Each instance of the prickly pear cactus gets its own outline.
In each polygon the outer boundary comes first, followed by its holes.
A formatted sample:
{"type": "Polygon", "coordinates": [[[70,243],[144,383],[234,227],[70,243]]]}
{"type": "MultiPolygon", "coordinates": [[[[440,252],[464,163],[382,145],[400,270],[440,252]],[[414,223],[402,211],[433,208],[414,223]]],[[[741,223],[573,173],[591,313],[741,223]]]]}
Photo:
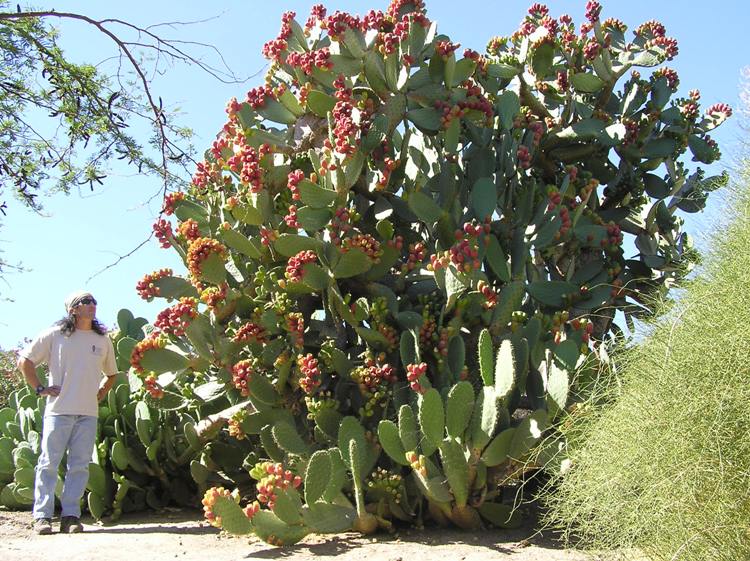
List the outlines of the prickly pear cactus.
{"type": "MultiPolygon", "coordinates": [[[[274,486],[253,491],[260,502],[245,512],[251,523],[236,520],[241,507],[219,500],[234,529],[246,529],[273,543],[292,543],[311,531],[338,531],[349,524],[363,531],[427,517],[465,527],[514,523],[497,487],[525,467],[529,454],[595,370],[601,342],[620,330],[613,319],[650,313],[646,303],[653,293],[666,290],[687,271],[694,256],[679,213],[701,211],[709,192],[725,181],[690,169],[686,159],[708,164],[720,156],[709,133],[732,113],[724,103],[700,111],[698,91],[678,97],[679,77],[666,64],[679,50],[662,25],[652,20],[630,31],[617,19],[602,19],[600,4],[590,0],[580,28],[566,15],[554,18],[545,6],[535,3],[512,36],[491,38],[484,53],[460,49],[429,20],[423,2],[395,0],[387,8],[361,17],[316,6],[302,26],[291,12],[283,14],[281,32],[263,48],[271,66],[264,84],[227,103],[227,122],[198,166],[189,191],[169,194],[154,230],[161,245],[180,254],[188,272],[183,278],[166,269],[147,275],[137,287],[144,299],[165,298],[172,304],[160,313],[149,336],[133,345],[131,365],[147,379],[158,375],[162,390],[215,410],[236,406],[228,428],[238,444],[250,441],[259,464],[246,458],[243,468],[273,465],[274,486]]],[[[205,464],[195,473],[209,475],[214,466],[205,464]]]]}

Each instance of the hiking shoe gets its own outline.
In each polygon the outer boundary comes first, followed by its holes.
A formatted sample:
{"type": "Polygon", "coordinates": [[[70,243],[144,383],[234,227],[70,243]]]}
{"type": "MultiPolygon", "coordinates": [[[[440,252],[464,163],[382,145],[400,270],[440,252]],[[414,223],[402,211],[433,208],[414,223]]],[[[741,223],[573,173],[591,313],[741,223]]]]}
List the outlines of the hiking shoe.
{"type": "Polygon", "coordinates": [[[60,529],[60,533],[78,533],[83,532],[83,526],[79,518],[74,516],[65,516],[61,518],[60,529]]]}
{"type": "Polygon", "coordinates": [[[41,535],[48,535],[52,534],[52,527],[50,518],[40,518],[35,520],[34,525],[34,530],[36,534],[41,535]]]}

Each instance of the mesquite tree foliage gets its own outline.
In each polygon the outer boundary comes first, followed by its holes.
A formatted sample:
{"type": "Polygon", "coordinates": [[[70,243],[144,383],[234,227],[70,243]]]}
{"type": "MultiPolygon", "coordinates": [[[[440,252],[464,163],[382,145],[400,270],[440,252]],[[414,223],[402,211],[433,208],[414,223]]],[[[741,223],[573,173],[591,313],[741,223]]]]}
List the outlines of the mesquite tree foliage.
{"type": "MultiPolygon", "coordinates": [[[[181,254],[189,272],[186,279],[161,269],[138,283],[142,297],[180,300],[160,313],[149,337],[134,345],[131,364],[171,408],[207,399],[217,406],[247,404],[230,422],[231,433],[254,443],[256,501],[241,509],[241,495],[217,487],[204,495],[207,518],[233,533],[254,533],[274,544],[292,543],[308,533],[388,527],[396,520],[451,522],[463,527],[513,524],[509,507],[501,502],[500,486],[528,467],[530,451],[574,402],[605,356],[600,343],[615,332],[614,312],[648,313],[647,295],[665,290],[683,275],[694,254],[678,212],[698,212],[721,179],[690,171],[683,154],[708,164],[720,156],[708,133],[732,113],[724,103],[699,111],[699,92],[676,98],[679,76],[662,64],[677,55],[677,43],[653,20],[629,32],[621,21],[601,18],[599,3],[589,2],[579,31],[569,16],[551,17],[546,7],[535,3],[514,35],[490,39],[485,54],[463,51],[429,21],[422,1],[394,0],[387,9],[360,17],[315,6],[304,26],[286,12],[279,36],[265,45],[264,53],[272,62],[265,84],[227,105],[228,121],[198,167],[189,192],[170,194],[155,229],[162,244],[181,254]],[[627,236],[633,237],[636,255],[626,256],[627,236]]],[[[561,461],[566,445],[553,439],[536,461],[561,461]]]]}
{"type": "MultiPolygon", "coordinates": [[[[113,18],[98,20],[83,14],[51,10],[22,10],[20,6],[0,0],[0,113],[4,116],[0,133],[0,193],[11,191],[23,203],[35,209],[42,207],[38,195],[46,188],[68,192],[77,186],[101,184],[117,159],[131,165],[141,173],[151,173],[161,178],[164,189],[185,184],[181,168],[192,161],[185,140],[192,134],[174,121],[172,113],[153,88],[150,76],[164,71],[163,62],[190,64],[224,82],[239,82],[228,69],[216,68],[195,52],[196,48],[212,48],[198,43],[185,44],[125,21],[113,18]],[[60,47],[60,32],[51,22],[76,22],[101,34],[114,48],[118,64],[110,74],[97,63],[74,63],[60,47]],[[129,128],[136,123],[146,126],[147,141],[140,139],[129,128]]],[[[0,211],[5,213],[6,203],[1,202],[0,211]]]]}

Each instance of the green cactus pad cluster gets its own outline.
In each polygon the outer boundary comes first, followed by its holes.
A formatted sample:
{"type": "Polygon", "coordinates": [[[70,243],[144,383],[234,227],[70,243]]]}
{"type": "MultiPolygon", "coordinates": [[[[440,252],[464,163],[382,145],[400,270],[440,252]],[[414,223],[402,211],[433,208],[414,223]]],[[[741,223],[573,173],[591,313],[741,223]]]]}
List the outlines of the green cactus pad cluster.
{"type": "MultiPolygon", "coordinates": [[[[709,133],[732,113],[723,103],[699,111],[699,94],[678,97],[678,76],[663,64],[677,55],[677,44],[656,21],[629,31],[616,19],[600,19],[601,6],[590,1],[582,29],[568,17],[554,18],[546,7],[535,3],[513,35],[489,39],[485,53],[462,51],[429,18],[422,2],[392,1],[386,10],[361,17],[316,7],[303,27],[292,13],[284,13],[281,34],[263,48],[271,64],[264,83],[228,103],[226,124],[199,164],[188,191],[168,194],[156,230],[160,242],[178,252],[188,271],[184,279],[164,269],[148,275],[137,287],[143,298],[169,301],[146,338],[125,337],[117,346],[131,351],[130,364],[153,392],[135,408],[137,433],[149,459],[159,452],[159,429],[151,424],[158,409],[177,412],[191,458],[190,470],[203,491],[220,471],[242,486],[241,472],[265,460],[278,463],[303,489],[273,493],[269,481],[279,475],[257,473],[264,501],[248,529],[271,543],[290,544],[312,531],[389,528],[394,520],[418,523],[427,518],[464,527],[515,524],[498,488],[539,467],[531,450],[549,435],[607,358],[604,346],[622,331],[615,321],[650,314],[649,299],[682,279],[695,259],[680,213],[698,211],[723,178],[707,178],[684,159],[710,164],[720,155],[709,133]],[[224,425],[215,420],[232,407],[244,409],[224,425]]],[[[118,450],[118,466],[131,461],[118,450]]]]}

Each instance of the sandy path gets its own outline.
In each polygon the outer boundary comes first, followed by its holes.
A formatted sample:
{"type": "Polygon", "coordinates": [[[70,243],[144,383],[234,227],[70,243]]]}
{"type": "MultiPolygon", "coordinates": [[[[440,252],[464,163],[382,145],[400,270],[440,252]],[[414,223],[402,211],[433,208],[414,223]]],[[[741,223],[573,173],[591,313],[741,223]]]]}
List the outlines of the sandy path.
{"type": "Polygon", "coordinates": [[[255,540],[228,536],[205,524],[197,511],[169,511],[161,514],[145,513],[124,516],[117,525],[86,524],[86,533],[77,535],[62,535],[57,533],[57,520],[54,527],[56,533],[50,536],[37,536],[31,531],[32,516],[27,512],[11,512],[0,510],[0,558],[4,561],[82,561],[92,560],[119,561],[225,561],[247,559],[283,559],[297,561],[334,557],[339,561],[595,561],[602,558],[561,549],[559,545],[541,536],[529,536],[529,530],[500,531],[494,530],[474,534],[452,530],[404,531],[393,536],[381,535],[374,538],[365,538],[357,534],[330,536],[309,536],[296,546],[280,549],[255,540]]]}

